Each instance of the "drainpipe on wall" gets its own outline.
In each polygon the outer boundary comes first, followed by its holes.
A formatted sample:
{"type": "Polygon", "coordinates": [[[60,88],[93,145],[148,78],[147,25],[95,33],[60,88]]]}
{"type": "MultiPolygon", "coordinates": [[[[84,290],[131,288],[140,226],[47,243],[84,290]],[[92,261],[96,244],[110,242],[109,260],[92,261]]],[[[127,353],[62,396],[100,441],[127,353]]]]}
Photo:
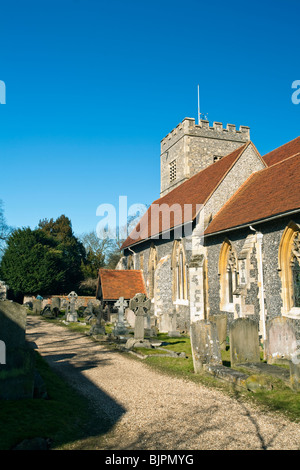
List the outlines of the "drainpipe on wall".
{"type": "Polygon", "coordinates": [[[264,291],[264,284],[263,267],[262,252],[262,248],[263,234],[260,232],[256,231],[253,227],[249,226],[250,229],[256,232],[256,234],[258,245],[259,270],[260,273],[261,287],[260,293],[261,297],[262,320],[263,332],[263,339],[265,343],[266,337],[266,333],[265,316],[265,312],[264,291]]]}

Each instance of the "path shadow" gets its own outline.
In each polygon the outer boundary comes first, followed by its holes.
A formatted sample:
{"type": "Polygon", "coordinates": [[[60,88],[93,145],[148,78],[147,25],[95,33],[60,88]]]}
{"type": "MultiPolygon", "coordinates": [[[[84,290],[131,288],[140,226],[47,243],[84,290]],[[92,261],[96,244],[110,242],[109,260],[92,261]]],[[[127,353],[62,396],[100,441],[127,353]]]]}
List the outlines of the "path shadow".
{"type": "MultiPolygon", "coordinates": [[[[45,332],[31,333],[29,324],[26,334],[28,341],[32,348],[36,350],[48,364],[52,370],[80,395],[85,399],[89,413],[89,417],[87,422],[82,424],[79,434],[81,439],[87,439],[91,437],[99,438],[111,430],[126,412],[125,408],[112,397],[89,379],[84,373],[87,370],[99,367],[104,367],[109,364],[112,360],[100,357],[108,352],[115,355],[115,351],[106,349],[102,352],[97,348],[97,344],[91,341],[83,344],[76,344],[76,338],[81,338],[76,333],[69,335],[66,340],[56,341],[43,341],[42,352],[38,348],[38,338],[46,337],[52,333],[45,332]],[[93,355],[96,348],[97,350],[97,355],[93,355]],[[56,352],[60,350],[63,352],[56,352]]],[[[60,439],[59,445],[66,444],[72,444],[72,441],[66,439],[62,443],[60,439]]]]}

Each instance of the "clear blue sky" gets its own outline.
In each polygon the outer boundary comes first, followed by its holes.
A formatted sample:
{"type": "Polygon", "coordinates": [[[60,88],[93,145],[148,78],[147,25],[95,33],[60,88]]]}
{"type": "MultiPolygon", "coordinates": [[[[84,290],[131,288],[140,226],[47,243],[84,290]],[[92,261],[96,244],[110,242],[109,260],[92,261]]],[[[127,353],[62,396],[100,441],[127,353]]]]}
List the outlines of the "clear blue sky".
{"type": "Polygon", "coordinates": [[[95,211],[100,204],[109,203],[117,206],[119,196],[127,195],[129,205],[136,203],[149,204],[160,195],[160,140],[187,116],[197,118],[197,86],[199,82],[201,93],[201,109],[208,114],[208,120],[250,126],[252,140],[262,154],[299,136],[300,106],[292,103],[292,82],[300,79],[299,38],[300,0],[221,1],[133,0],[38,0],[1,1],[0,58],[0,79],[6,83],[6,105],[0,105],[0,148],[1,176],[0,197],[3,201],[7,222],[14,227],[30,226],[34,228],[40,219],[67,215],[71,220],[76,234],[94,230],[99,220],[95,211]]]}

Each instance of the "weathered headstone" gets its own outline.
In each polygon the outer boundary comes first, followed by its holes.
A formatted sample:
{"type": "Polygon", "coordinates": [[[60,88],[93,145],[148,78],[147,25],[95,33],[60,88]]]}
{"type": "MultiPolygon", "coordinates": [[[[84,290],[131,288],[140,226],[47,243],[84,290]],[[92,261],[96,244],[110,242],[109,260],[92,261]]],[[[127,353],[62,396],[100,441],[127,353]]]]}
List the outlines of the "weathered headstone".
{"type": "Polygon", "coordinates": [[[230,353],[231,366],[239,363],[254,362],[260,362],[259,332],[258,327],[258,322],[249,318],[237,318],[230,324],[229,331],[230,353]]]}
{"type": "Polygon", "coordinates": [[[82,314],[86,321],[90,322],[92,320],[98,316],[94,313],[94,308],[92,302],[89,301],[83,311],[83,314],[82,314]]]}
{"type": "Polygon", "coordinates": [[[41,315],[45,318],[51,319],[55,319],[56,317],[56,311],[55,311],[51,308],[51,304],[46,304],[42,311],[41,310],[41,315]]]}
{"type": "Polygon", "coordinates": [[[34,387],[34,357],[33,350],[28,347],[25,340],[26,318],[26,308],[14,302],[5,300],[0,302],[0,341],[1,347],[0,356],[0,399],[9,399],[32,398],[34,387]]]}
{"type": "Polygon", "coordinates": [[[116,303],[114,304],[114,308],[118,308],[118,319],[114,329],[113,332],[115,336],[122,335],[126,334],[127,331],[126,326],[124,320],[124,315],[125,309],[128,305],[128,302],[123,298],[125,297],[120,297],[116,303]]]}
{"type": "Polygon", "coordinates": [[[129,304],[129,308],[135,313],[136,317],[134,331],[134,338],[130,338],[127,342],[126,345],[127,348],[134,346],[136,344],[144,344],[148,343],[144,339],[144,317],[148,315],[148,311],[150,310],[151,306],[151,300],[147,298],[145,294],[141,293],[137,293],[130,301],[129,304]]]}
{"type": "Polygon", "coordinates": [[[169,314],[169,325],[168,336],[171,337],[179,337],[181,336],[179,331],[177,329],[177,314],[176,310],[174,310],[170,313],[169,314]]]}
{"type": "Polygon", "coordinates": [[[66,312],[67,307],[68,305],[68,301],[64,298],[62,299],[61,300],[61,310],[64,310],[66,312]]]}
{"type": "Polygon", "coordinates": [[[293,320],[285,317],[275,317],[267,322],[267,332],[266,349],[265,353],[266,357],[268,363],[285,362],[291,361],[292,355],[297,351],[297,344],[295,330],[293,320]]]}
{"type": "Polygon", "coordinates": [[[218,334],[221,351],[226,349],[227,327],[227,315],[225,314],[217,314],[215,315],[209,315],[209,321],[216,323],[217,327],[218,334]]]}
{"type": "Polygon", "coordinates": [[[56,316],[58,314],[60,310],[61,302],[59,297],[53,297],[51,303],[51,310],[55,312],[56,316]]]}
{"type": "Polygon", "coordinates": [[[36,314],[40,315],[40,314],[42,310],[42,300],[40,299],[35,299],[32,301],[33,309],[33,313],[36,314]]]}
{"type": "Polygon", "coordinates": [[[89,332],[90,335],[97,336],[102,336],[106,334],[104,320],[104,313],[102,307],[103,306],[98,306],[95,310],[95,315],[93,314],[94,318],[96,314],[96,321],[93,322],[91,328],[89,332]]]}
{"type": "Polygon", "coordinates": [[[78,318],[78,316],[76,310],[76,300],[78,296],[76,293],[77,292],[71,291],[68,296],[70,309],[66,317],[66,321],[71,322],[77,322],[78,318]]]}
{"type": "Polygon", "coordinates": [[[203,366],[207,364],[216,365],[222,365],[221,353],[218,336],[216,324],[205,320],[199,320],[190,324],[190,335],[194,369],[195,373],[199,373],[203,370],[203,366]]]}
{"type": "Polygon", "coordinates": [[[125,318],[131,328],[134,328],[135,324],[135,319],[136,317],[133,311],[129,308],[128,307],[125,311],[125,318]]]}

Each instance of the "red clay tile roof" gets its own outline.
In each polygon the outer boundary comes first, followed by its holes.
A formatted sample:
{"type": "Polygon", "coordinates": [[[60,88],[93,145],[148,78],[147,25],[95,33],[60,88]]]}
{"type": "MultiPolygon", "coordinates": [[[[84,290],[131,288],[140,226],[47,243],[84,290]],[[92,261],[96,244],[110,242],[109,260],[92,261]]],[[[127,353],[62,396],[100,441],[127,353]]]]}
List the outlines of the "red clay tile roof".
{"type": "Polygon", "coordinates": [[[138,235],[135,239],[132,232],[122,245],[122,249],[158,234],[182,224],[182,222],[188,222],[194,219],[197,214],[197,205],[204,204],[222,181],[233,165],[247,147],[252,144],[250,141],[231,153],[198,173],[162,197],[153,202],[148,210],[141,219],[135,229],[138,235]],[[170,209],[175,203],[178,208],[174,212],[170,211],[170,217],[163,218],[161,211],[157,214],[154,209],[163,204],[167,204],[170,209]],[[189,204],[192,209],[191,217],[187,220],[182,220],[184,213],[184,204],[189,204]]]}
{"type": "Polygon", "coordinates": [[[300,136],[295,139],[285,144],[274,150],[263,156],[263,159],[267,165],[268,166],[275,164],[300,152],[300,136]]]}
{"type": "Polygon", "coordinates": [[[123,296],[126,299],[131,299],[134,295],[138,293],[142,293],[147,294],[143,277],[142,271],[138,270],[120,270],[100,269],[99,272],[97,295],[98,296],[99,289],[100,285],[102,289],[102,294],[103,300],[116,300],[123,296]]]}
{"type": "Polygon", "coordinates": [[[205,235],[207,235],[249,224],[294,210],[300,209],[300,194],[299,190],[300,186],[300,152],[296,155],[288,158],[278,163],[252,174],[234,195],[227,202],[211,222],[205,231],[205,235]]]}

